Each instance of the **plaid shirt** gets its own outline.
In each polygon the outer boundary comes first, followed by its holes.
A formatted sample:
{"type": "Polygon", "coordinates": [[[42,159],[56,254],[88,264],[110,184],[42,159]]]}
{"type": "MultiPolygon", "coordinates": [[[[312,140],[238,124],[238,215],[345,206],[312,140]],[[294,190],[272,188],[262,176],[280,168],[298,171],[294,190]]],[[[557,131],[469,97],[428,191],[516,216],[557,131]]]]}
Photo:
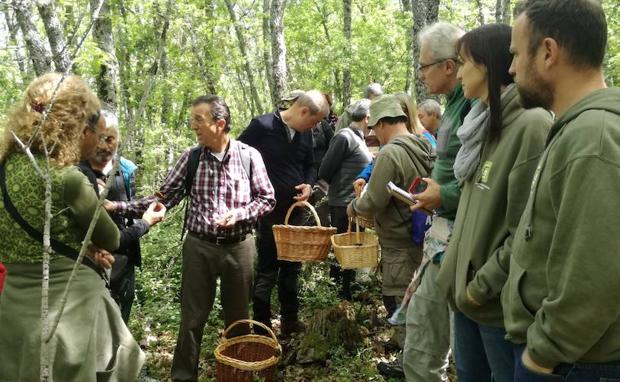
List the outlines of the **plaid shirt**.
{"type": "MultiPolygon", "coordinates": [[[[191,189],[191,202],[187,224],[188,230],[192,232],[228,238],[233,238],[250,233],[258,218],[271,211],[275,205],[274,190],[270,182],[260,153],[253,148],[246,147],[251,157],[251,171],[248,175],[243,167],[240,151],[242,143],[231,139],[224,157],[221,163],[206,147],[199,156],[199,163],[191,189]],[[219,228],[215,223],[224,213],[235,210],[236,223],[232,228],[226,229],[219,228]]],[[[183,199],[185,192],[185,181],[190,150],[188,148],[182,155],[170,171],[156,196],[151,196],[129,202],[117,202],[116,212],[128,216],[140,216],[154,200],[161,200],[169,210],[183,199]]]]}

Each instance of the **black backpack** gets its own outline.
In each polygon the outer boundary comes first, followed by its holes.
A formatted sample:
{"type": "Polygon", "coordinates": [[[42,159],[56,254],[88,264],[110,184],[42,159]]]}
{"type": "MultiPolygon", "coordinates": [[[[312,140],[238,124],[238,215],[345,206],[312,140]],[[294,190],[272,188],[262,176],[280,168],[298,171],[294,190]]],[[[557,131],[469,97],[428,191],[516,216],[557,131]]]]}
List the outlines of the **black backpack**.
{"type": "MultiPolygon", "coordinates": [[[[199,145],[192,148],[190,151],[187,164],[187,172],[185,180],[185,195],[187,199],[185,207],[185,213],[181,235],[181,239],[182,241],[186,228],[189,211],[189,207],[191,203],[191,188],[198,168],[200,155],[204,147],[204,146],[199,145]]],[[[251,157],[251,151],[247,145],[238,143],[238,146],[243,168],[251,183],[252,176],[251,157]]]]}

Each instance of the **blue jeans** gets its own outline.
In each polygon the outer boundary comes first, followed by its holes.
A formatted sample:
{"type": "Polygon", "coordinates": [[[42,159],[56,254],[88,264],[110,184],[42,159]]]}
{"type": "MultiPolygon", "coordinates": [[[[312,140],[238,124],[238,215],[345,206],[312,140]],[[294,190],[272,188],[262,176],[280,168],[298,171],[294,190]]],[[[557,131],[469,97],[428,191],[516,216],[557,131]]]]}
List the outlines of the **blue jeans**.
{"type": "Polygon", "coordinates": [[[521,356],[525,348],[525,345],[514,345],[515,369],[514,381],[517,382],[614,382],[620,382],[620,361],[605,363],[576,363],[572,364],[560,363],[554,370],[552,374],[544,374],[533,371],[524,366],[521,360],[521,356]]]}
{"type": "Polygon", "coordinates": [[[514,374],[514,354],[513,345],[504,339],[506,333],[503,328],[493,327],[478,324],[460,312],[455,311],[454,316],[455,338],[455,350],[454,354],[457,372],[457,378],[459,382],[483,382],[487,381],[504,382],[512,382],[514,374]]]}

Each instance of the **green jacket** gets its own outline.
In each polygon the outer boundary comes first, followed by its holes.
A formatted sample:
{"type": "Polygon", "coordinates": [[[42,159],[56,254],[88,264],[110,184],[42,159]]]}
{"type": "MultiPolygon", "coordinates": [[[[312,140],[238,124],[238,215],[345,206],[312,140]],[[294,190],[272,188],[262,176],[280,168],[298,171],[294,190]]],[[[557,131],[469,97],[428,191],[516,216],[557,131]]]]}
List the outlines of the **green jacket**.
{"type": "Polygon", "coordinates": [[[517,91],[514,86],[502,99],[502,132],[499,140],[485,142],[481,156],[480,164],[474,176],[463,184],[457,215],[450,243],[445,253],[437,281],[453,306],[476,322],[489,326],[503,327],[503,318],[500,295],[508,275],[510,252],[509,246],[526,203],[528,192],[535,169],[544,147],[545,140],[552,122],[551,114],[543,109],[524,110],[519,104],[517,91]],[[467,300],[466,288],[471,295],[481,306],[474,305],[467,300]]]}
{"type": "MultiPolygon", "coordinates": [[[[59,167],[51,165],[52,185],[52,211],[53,217],[50,230],[52,237],[79,251],[87,229],[94,213],[99,204],[96,194],[90,182],[75,166],[59,167]]],[[[5,163],[7,189],[12,202],[17,210],[30,225],[43,233],[44,215],[44,182],[35,172],[26,155],[19,153],[13,153],[6,158],[5,163]]],[[[14,222],[0,202],[0,235],[3,239],[3,247],[12,249],[8,251],[0,251],[0,262],[9,263],[36,263],[42,261],[42,244],[33,239],[14,222]]],[[[95,226],[91,240],[98,247],[112,252],[119,247],[120,234],[115,224],[106,212],[102,211],[95,226]]],[[[35,155],[40,167],[45,169],[45,160],[41,155],[35,155]]],[[[53,254],[53,259],[65,256],[58,254],[53,254]]]]}
{"type": "Polygon", "coordinates": [[[392,197],[386,189],[386,185],[391,181],[396,185],[406,190],[417,176],[428,177],[432,168],[434,156],[431,146],[425,138],[409,134],[395,137],[379,151],[374,167],[365,192],[361,198],[353,200],[352,207],[356,214],[367,216],[374,216],[376,223],[375,228],[382,246],[393,248],[413,247],[411,236],[411,213],[408,205],[392,197]]]}
{"type": "Polygon", "coordinates": [[[436,211],[439,216],[452,220],[456,219],[455,218],[460,196],[460,186],[454,175],[453,167],[456,156],[460,148],[461,144],[457,135],[457,131],[470,109],[470,101],[464,98],[462,85],[459,83],[452,92],[447,95],[446,105],[441,124],[437,134],[437,159],[433,168],[432,177],[440,186],[441,205],[436,211]]]}
{"type": "Polygon", "coordinates": [[[502,294],[506,329],[510,340],[516,343],[526,343],[533,360],[543,366],[552,367],[559,363],[620,361],[620,307],[616,294],[620,289],[620,227],[618,214],[620,210],[620,88],[597,90],[575,104],[554,123],[533,181],[527,205],[514,237],[509,276],[502,294]]]}

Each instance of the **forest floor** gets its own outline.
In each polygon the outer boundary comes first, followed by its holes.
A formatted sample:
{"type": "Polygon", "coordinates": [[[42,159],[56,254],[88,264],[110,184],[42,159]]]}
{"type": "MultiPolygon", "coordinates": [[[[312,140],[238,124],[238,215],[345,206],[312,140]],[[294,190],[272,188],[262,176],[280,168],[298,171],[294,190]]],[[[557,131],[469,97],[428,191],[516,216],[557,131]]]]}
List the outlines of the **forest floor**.
{"type": "MultiPolygon", "coordinates": [[[[341,344],[334,344],[321,359],[308,359],[297,352],[304,341],[305,332],[280,341],[283,353],[273,381],[400,381],[395,378],[386,379],[378,373],[376,366],[377,362],[394,360],[397,353],[397,346],[392,338],[394,330],[387,322],[385,309],[381,301],[380,286],[374,274],[366,275],[366,281],[358,283],[351,304],[343,303],[353,314],[353,319],[359,326],[361,338],[356,346],[346,348],[341,344]]],[[[172,302],[169,306],[138,303],[133,312],[130,327],[146,353],[146,376],[151,377],[142,380],[168,381],[176,338],[178,322],[178,313],[167,316],[168,321],[157,320],[163,312],[179,307],[178,302],[172,302]]],[[[307,325],[318,310],[328,310],[339,306],[343,301],[337,297],[337,287],[329,276],[329,263],[305,263],[300,280],[301,319],[307,325]]],[[[215,381],[215,358],[213,352],[223,332],[223,326],[221,306],[217,300],[203,336],[199,381],[215,381]]],[[[274,333],[279,337],[279,320],[273,319],[274,333]]],[[[274,311],[278,312],[277,299],[274,293],[274,311]]]]}

